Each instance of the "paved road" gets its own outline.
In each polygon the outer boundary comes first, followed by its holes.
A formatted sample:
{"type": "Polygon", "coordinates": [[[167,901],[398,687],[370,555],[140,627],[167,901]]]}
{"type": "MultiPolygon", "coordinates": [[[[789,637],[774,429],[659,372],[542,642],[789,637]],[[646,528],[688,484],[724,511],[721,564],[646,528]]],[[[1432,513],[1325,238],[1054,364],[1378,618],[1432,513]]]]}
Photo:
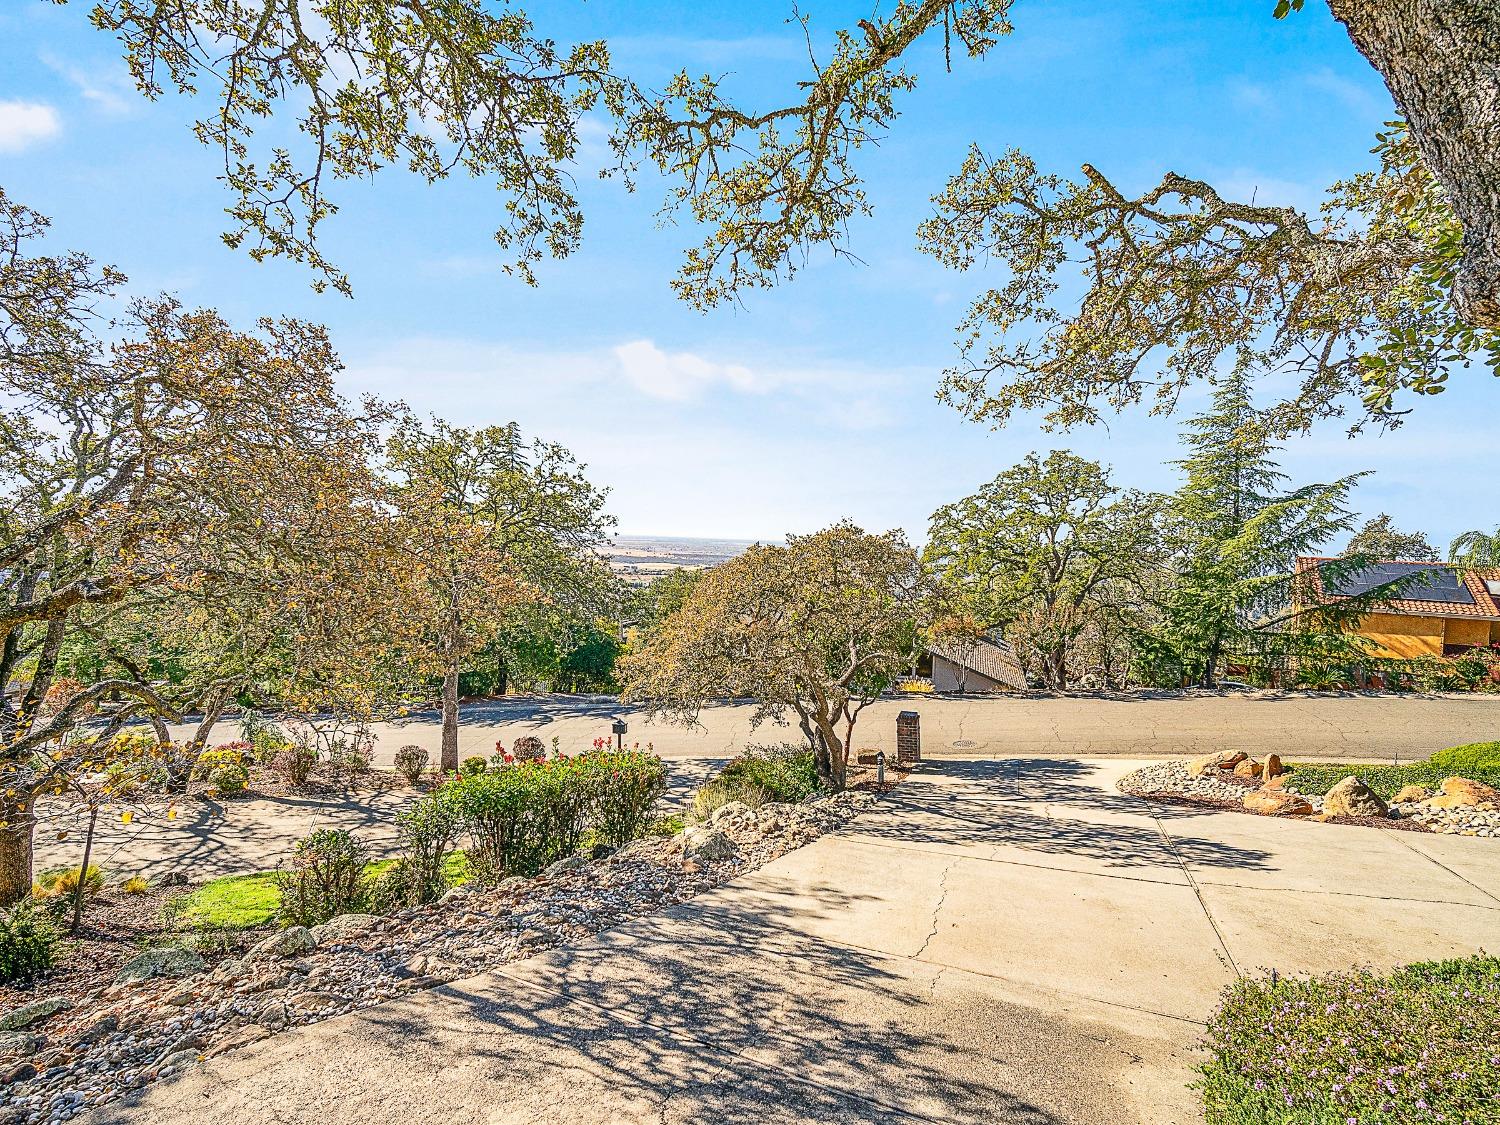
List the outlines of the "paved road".
{"type": "MultiPolygon", "coordinates": [[[[1116,697],[924,697],[879,701],[863,713],[856,731],[856,746],[894,752],[895,714],[908,708],[922,715],[924,752],[931,756],[1011,756],[1148,757],[1203,753],[1213,749],[1242,749],[1259,757],[1272,751],[1293,758],[1362,759],[1411,759],[1451,745],[1500,737],[1500,696],[1422,696],[1268,693],[1145,693],[1116,697]]],[[[733,756],[748,742],[799,741],[795,728],[767,725],[751,730],[752,705],[718,704],[704,709],[697,728],[654,723],[609,697],[550,696],[468,704],[461,710],[460,754],[491,754],[498,739],[511,746],[521,735],[557,736],[564,750],[579,750],[608,733],[611,719],[622,714],[630,728],[626,741],[648,743],[666,757],[717,758],[733,756]]],[[[436,758],[440,733],[436,714],[425,713],[400,723],[376,726],[377,762],[388,765],[402,743],[422,744],[436,758]]],[[[219,729],[227,739],[235,729],[230,722],[219,729]]]]}
{"type": "Polygon", "coordinates": [[[1116,793],[1110,783],[1132,763],[1037,760],[929,764],[870,815],[713,892],[570,949],[264,1041],[83,1119],[91,1125],[170,1122],[354,1125],[393,1120],[468,1125],[721,1122],[981,1122],[1184,1125],[1199,1118],[1187,1089],[1194,1042],[1219,990],[1240,972],[1314,970],[1454,955],[1500,946],[1500,870],[1492,842],[1151,806],[1116,793]]]}

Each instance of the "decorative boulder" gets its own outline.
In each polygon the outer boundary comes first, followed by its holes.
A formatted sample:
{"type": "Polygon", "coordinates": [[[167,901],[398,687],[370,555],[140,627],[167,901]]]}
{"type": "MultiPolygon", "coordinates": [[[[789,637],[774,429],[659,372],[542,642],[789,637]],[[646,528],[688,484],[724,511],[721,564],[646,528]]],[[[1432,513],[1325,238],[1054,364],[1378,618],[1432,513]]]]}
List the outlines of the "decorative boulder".
{"type": "Polygon", "coordinates": [[[0,1016],[0,1031],[18,1031],[46,1019],[73,1006],[71,1001],[62,997],[52,997],[25,1004],[9,1010],[0,1016]]]}
{"type": "Polygon", "coordinates": [[[269,936],[260,942],[246,955],[247,959],[287,958],[311,952],[317,948],[317,940],[308,928],[301,926],[292,926],[269,936]]]}
{"type": "Polygon", "coordinates": [[[1243,752],[1233,751],[1217,751],[1190,760],[1187,767],[1189,774],[1195,777],[1201,776],[1219,771],[1232,769],[1248,757],[1243,752]]]}
{"type": "Polygon", "coordinates": [[[1469,808],[1500,807],[1500,791],[1488,785],[1462,777],[1452,776],[1442,782],[1440,795],[1432,797],[1426,802],[1429,806],[1439,808],[1469,808]]]}
{"type": "Polygon", "coordinates": [[[1281,776],[1286,772],[1280,756],[1273,753],[1266,756],[1263,771],[1263,778],[1269,779],[1281,776]]]}
{"type": "Polygon", "coordinates": [[[727,834],[715,828],[696,827],[685,831],[683,838],[684,855],[689,859],[704,862],[708,862],[732,858],[737,852],[736,846],[727,834]]]}
{"type": "Polygon", "coordinates": [[[1261,815],[1280,816],[1308,816],[1314,812],[1313,807],[1303,798],[1295,794],[1279,790],[1258,789],[1246,793],[1242,800],[1243,806],[1248,810],[1261,815]]]}
{"type": "Polygon", "coordinates": [[[1335,785],[1324,796],[1324,813],[1330,816],[1371,817],[1385,817],[1389,811],[1386,803],[1356,776],[1348,776],[1335,785]]]}
{"type": "Polygon", "coordinates": [[[1408,784],[1400,789],[1393,798],[1394,804],[1421,802],[1426,800],[1433,795],[1426,787],[1414,784],[1408,784]]]}
{"type": "Polygon", "coordinates": [[[179,978],[193,975],[204,969],[204,960],[197,954],[184,948],[163,948],[143,952],[122,966],[115,978],[118,983],[136,983],[158,978],[179,978]]]}
{"type": "Polygon", "coordinates": [[[1252,758],[1247,758],[1235,766],[1233,772],[1235,776],[1248,779],[1256,779],[1261,776],[1262,765],[1252,758]]]}

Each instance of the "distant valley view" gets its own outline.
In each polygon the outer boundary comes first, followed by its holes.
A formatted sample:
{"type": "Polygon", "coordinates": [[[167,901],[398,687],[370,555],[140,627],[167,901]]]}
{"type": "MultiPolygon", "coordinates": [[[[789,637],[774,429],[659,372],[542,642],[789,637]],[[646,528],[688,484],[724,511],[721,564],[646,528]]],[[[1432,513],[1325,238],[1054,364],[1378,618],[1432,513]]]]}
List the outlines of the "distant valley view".
{"type": "Polygon", "coordinates": [[[709,567],[734,557],[753,545],[754,540],[733,540],[664,536],[626,535],[617,537],[614,543],[603,548],[603,552],[616,572],[632,585],[645,585],[661,573],[686,567],[709,567]]]}

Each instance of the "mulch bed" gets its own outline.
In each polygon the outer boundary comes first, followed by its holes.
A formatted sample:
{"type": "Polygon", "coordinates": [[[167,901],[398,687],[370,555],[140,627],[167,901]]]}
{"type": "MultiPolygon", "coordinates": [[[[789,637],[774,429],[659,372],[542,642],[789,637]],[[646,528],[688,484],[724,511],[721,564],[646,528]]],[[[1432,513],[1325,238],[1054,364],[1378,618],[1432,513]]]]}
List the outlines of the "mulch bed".
{"type": "MultiPolygon", "coordinates": [[[[1297,820],[1312,820],[1309,816],[1257,813],[1245,808],[1240,803],[1226,799],[1195,797],[1163,791],[1135,794],[1143,799],[1181,807],[1219,810],[1253,816],[1273,816],[1280,819],[1297,820]]],[[[1318,822],[1359,826],[1390,830],[1429,833],[1434,831],[1421,822],[1410,818],[1395,819],[1375,817],[1334,816],[1318,822]]],[[[1248,790],[1259,787],[1253,783],[1247,783],[1244,787],[1248,790]]],[[[1246,779],[1233,779],[1238,783],[1246,779]]]]}

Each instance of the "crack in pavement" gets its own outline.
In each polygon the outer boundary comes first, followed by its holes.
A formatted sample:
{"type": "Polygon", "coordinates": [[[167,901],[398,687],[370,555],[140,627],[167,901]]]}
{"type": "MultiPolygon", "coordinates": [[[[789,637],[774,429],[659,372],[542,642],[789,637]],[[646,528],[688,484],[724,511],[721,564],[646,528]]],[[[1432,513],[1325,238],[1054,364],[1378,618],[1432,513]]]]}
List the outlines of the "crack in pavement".
{"type": "Polygon", "coordinates": [[[1158,816],[1152,813],[1152,818],[1163,841],[1178,862],[1218,942],[1224,958],[1237,978],[1242,978],[1243,974],[1239,968],[1197,882],[1175,843],[1158,816]]]}
{"type": "Polygon", "coordinates": [[[933,910],[931,921],[931,928],[919,949],[910,958],[914,960],[921,959],[932,939],[936,936],[938,929],[938,919],[947,897],[947,882],[949,874],[952,870],[964,857],[955,857],[945,865],[939,881],[939,898],[933,910]]]}
{"type": "MultiPolygon", "coordinates": [[[[1500,898],[1490,892],[1447,865],[1430,853],[1405,840],[1398,839],[1399,843],[1426,859],[1450,875],[1471,887],[1487,898],[1500,904],[1500,898]]],[[[1399,838],[1401,833],[1392,833],[1399,838]]]]}

